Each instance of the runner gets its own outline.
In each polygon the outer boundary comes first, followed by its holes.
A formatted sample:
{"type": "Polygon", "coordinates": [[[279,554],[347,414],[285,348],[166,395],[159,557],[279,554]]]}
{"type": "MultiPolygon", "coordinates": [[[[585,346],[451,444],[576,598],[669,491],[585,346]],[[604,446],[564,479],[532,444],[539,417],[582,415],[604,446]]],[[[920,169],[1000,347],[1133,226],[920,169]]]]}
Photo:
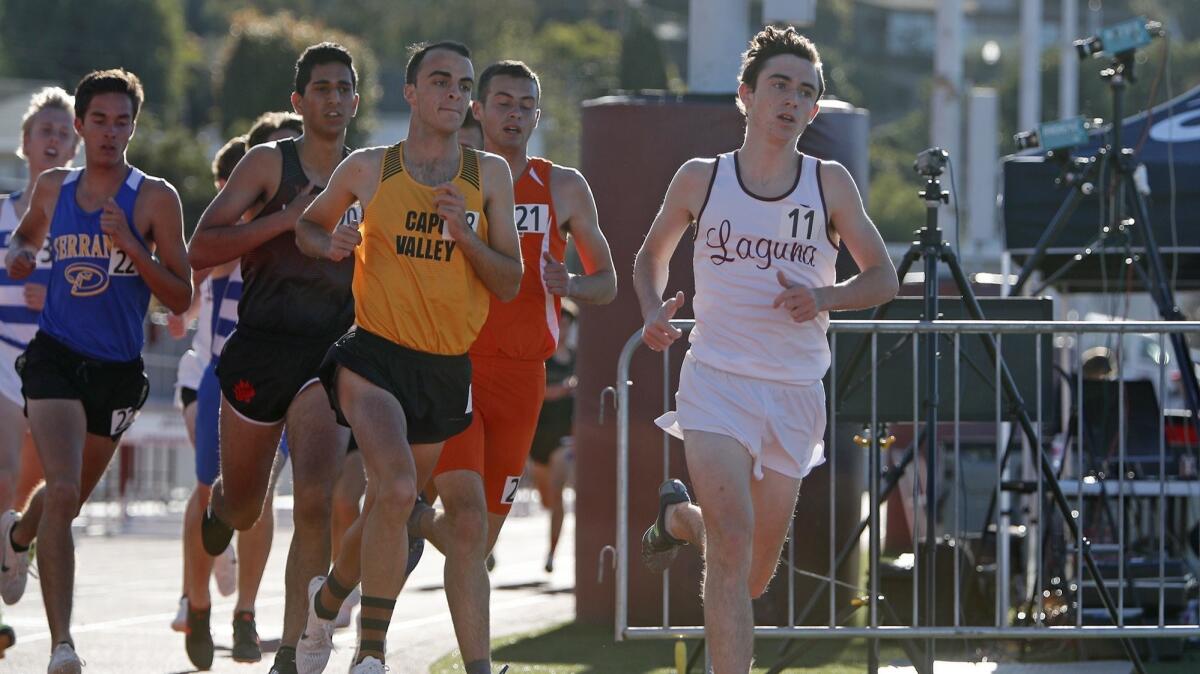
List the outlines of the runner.
{"type": "Polygon", "coordinates": [[[530,452],[530,471],[543,507],[550,511],[549,550],[544,568],[547,573],[553,573],[553,559],[558,545],[565,516],[563,493],[572,470],[574,392],[578,383],[575,373],[575,319],[578,312],[564,301],[559,319],[559,344],[555,352],[546,362],[546,395],[539,416],[530,452]]]}
{"type": "Polygon", "coordinates": [[[484,149],[504,158],[515,177],[515,223],[521,242],[524,272],[518,297],[507,304],[493,298],[486,323],[470,350],[474,415],[469,429],[449,440],[433,475],[444,511],[420,505],[413,518],[414,534],[428,539],[446,555],[446,591],[464,663],[490,672],[489,584],[485,562],[512,506],[530,451],[546,388],[546,359],[556,351],[560,339],[558,317],[562,298],[599,305],[611,301],[616,293],[616,278],[608,244],[601,230],[590,187],[579,172],[527,154],[529,140],[539,120],[540,83],[535,73],[520,61],[502,61],[486,68],[479,78],[479,95],[473,106],[484,132],[484,149]],[[569,235],[587,273],[578,275],[568,273],[563,261],[569,235]]]}
{"type": "MultiPolygon", "coordinates": [[[[322,672],[330,656],[333,621],[344,599],[362,576],[361,633],[354,672],[384,672],[386,633],[397,596],[413,561],[406,550],[406,525],[419,489],[436,462],[443,442],[471,424],[471,364],[466,353],[486,320],[491,292],[505,302],[517,296],[523,270],[513,218],[512,184],[508,167],[499,157],[460,146],[456,136],[469,106],[474,79],[469,50],[457,42],[415,46],[406,71],[405,97],[413,111],[406,141],[353,154],[299,222],[297,242],[307,254],[337,260],[357,256],[354,283],[357,326],[336,342],[322,368],[322,378],[342,422],[353,427],[368,474],[365,510],[346,536],[331,576],[311,579],[309,620],[297,654],[300,672],[322,672]],[[367,205],[362,229],[336,226],[339,212],[356,201],[367,205]]],[[[463,523],[472,530],[445,528],[445,537],[483,540],[485,521],[463,523]]],[[[469,662],[467,672],[490,671],[486,654],[479,662],[469,662]]]]}
{"type": "MultiPolygon", "coordinates": [[[[327,349],[354,321],[350,285],[354,261],[314,262],[297,251],[293,229],[299,216],[347,153],[344,134],[358,107],[357,78],[350,54],[338,44],[323,43],[307,48],[297,61],[292,106],[304,119],[304,135],[294,140],[282,140],[252,148],[202,217],[192,241],[189,260],[198,269],[240,259],[244,282],[236,329],[225,344],[216,373],[220,384],[220,472],[201,526],[205,550],[216,556],[227,547],[235,529],[245,531],[258,522],[271,481],[272,467],[285,423],[293,462],[295,527],[288,562],[284,630],[272,671],[294,672],[294,649],[304,627],[306,581],[329,567],[331,491],[348,439],[348,432],[337,424],[325,392],[318,386],[317,369],[327,349]],[[247,210],[256,214],[250,222],[241,222],[247,210]]],[[[361,221],[361,209],[348,203],[341,217],[349,222],[361,221]]]]}
{"type": "Polygon", "coordinates": [[[714,672],[749,672],[753,645],[751,598],[761,596],[772,577],[792,518],[801,479],[824,460],[825,401],[821,381],[831,361],[826,334],[829,311],[871,307],[890,300],[897,291],[896,274],[880,236],[864,210],[852,177],[840,164],[797,153],[797,139],[817,114],[824,83],[817,47],[793,28],[768,27],[753,37],[742,59],[737,103],[747,122],[742,147],[713,159],[691,159],[679,169],[635,261],[634,284],[645,319],[642,340],[656,351],[668,348],[682,333],[668,323],[685,301],[682,291],[663,302],[670,259],[683,233],[694,223],[695,324],[681,372],[675,410],[657,423],[684,441],[686,458],[698,502],[692,505],[682,482],[669,479],[659,490],[659,517],[643,536],[642,556],[653,570],[662,570],[683,544],[697,545],[706,561],[703,591],[706,636],[714,672]],[[843,240],[863,273],[835,285],[838,242],[843,240]]]}
{"type": "MultiPolygon", "coordinates": [[[[25,419],[19,378],[13,364],[36,332],[39,313],[44,303],[50,271],[51,250],[47,245],[39,256],[36,271],[25,281],[10,280],[6,272],[0,272],[0,512],[15,507],[23,508],[36,485],[42,478],[40,466],[25,419]]],[[[25,160],[29,178],[25,189],[0,198],[0,253],[7,250],[9,237],[27,210],[35,181],[43,171],[68,165],[76,154],[78,138],[73,126],[73,101],[71,95],[59,87],[46,87],[33,94],[21,121],[22,141],[17,155],[25,160]]]]}
{"type": "Polygon", "coordinates": [[[192,293],[184,243],[180,200],[172,185],[128,165],[125,154],[144,95],[138,77],[123,70],[94,71],[83,78],[75,92],[75,127],[87,147],[85,169],[45,171],[37,180],[26,215],[10,241],[5,264],[12,279],[29,277],[47,235],[52,241],[53,258],[47,296],[37,334],[17,363],[30,426],[45,470],[46,484],[34,495],[22,519],[10,511],[0,522],[6,582],[23,589],[25,565],[15,559],[26,554],[35,537],[39,544],[39,576],[51,635],[52,655],[48,671],[55,674],[81,671],[70,630],[74,577],[74,547],[69,526],[110,461],[118,440],[134,421],[149,391],[141,357],[144,321],[151,293],[172,311],[181,312],[191,304],[192,293]]]}

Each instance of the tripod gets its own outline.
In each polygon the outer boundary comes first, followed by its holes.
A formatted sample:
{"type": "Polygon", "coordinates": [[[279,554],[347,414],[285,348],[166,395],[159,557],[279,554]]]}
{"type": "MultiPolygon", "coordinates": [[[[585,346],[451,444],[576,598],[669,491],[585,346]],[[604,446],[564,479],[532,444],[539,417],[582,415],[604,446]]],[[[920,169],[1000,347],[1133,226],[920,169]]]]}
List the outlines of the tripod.
{"type": "MultiPolygon", "coordinates": [[[[1091,193],[1090,176],[1099,167],[1105,210],[1110,217],[1101,227],[1098,235],[1076,256],[1048,277],[1033,294],[1035,295],[1098,250],[1106,250],[1109,237],[1115,237],[1127,253],[1127,259],[1155,303],[1161,317],[1169,322],[1186,320],[1175,300],[1150,221],[1144,196],[1137,188],[1134,177],[1136,166],[1133,151],[1122,146],[1123,101],[1127,83],[1135,80],[1135,52],[1131,50],[1116,55],[1111,65],[1100,73],[1112,92],[1111,140],[1089,161],[1081,179],[1074,180],[1069,172],[1068,179],[1074,187],[1053,217],[1024,264],[1011,290],[1012,295],[1020,294],[1049,247],[1060,234],[1083,197],[1091,193]],[[1132,235],[1135,230],[1142,234],[1146,255],[1146,266],[1141,265],[1132,250],[1132,235]],[[1128,200],[1133,204],[1133,217],[1128,217],[1128,200]]],[[[1194,365],[1184,334],[1172,333],[1170,338],[1181,376],[1181,381],[1193,424],[1200,425],[1200,383],[1197,379],[1194,365]]]]}
{"type": "MultiPolygon", "coordinates": [[[[925,321],[936,321],[938,316],[938,264],[943,262],[950,271],[968,313],[973,320],[984,320],[983,311],[952,248],[943,239],[937,220],[940,205],[948,201],[949,194],[941,190],[942,161],[928,161],[929,156],[945,157],[945,153],[936,148],[922,153],[917,167],[927,181],[921,194],[926,206],[926,223],[898,266],[897,273],[901,280],[918,260],[923,260],[925,273],[923,289],[925,321]]],[[[926,449],[926,542],[922,564],[922,623],[932,627],[936,621],[935,607],[936,571],[935,567],[937,479],[938,472],[937,429],[939,403],[937,333],[928,333],[923,336],[927,343],[922,378],[925,383],[925,425],[900,462],[901,467],[908,464],[923,442],[926,449]]],[[[1031,446],[1036,446],[1040,439],[1010,371],[998,352],[994,338],[988,335],[979,335],[991,363],[998,366],[1001,386],[1007,401],[1008,418],[1015,420],[1031,446]]],[[[1041,478],[1068,528],[1073,541],[1078,539],[1077,523],[1072,516],[1070,507],[1058,484],[1054,468],[1044,453],[1038,453],[1041,478]]],[[[1080,552],[1095,583],[1102,602],[1114,625],[1120,624],[1116,608],[1085,540],[1085,546],[1080,552]]],[[[865,339],[854,352],[838,383],[838,390],[843,392],[866,352],[865,339]]],[[[921,674],[932,674],[935,654],[934,644],[931,638],[925,645],[923,663],[914,663],[921,674]]],[[[1128,638],[1121,638],[1121,644],[1137,673],[1144,674],[1144,669],[1136,649],[1128,638]]],[[[841,550],[833,568],[840,567],[853,548],[853,543],[868,524],[862,521],[853,540],[841,550]]],[[[891,305],[886,304],[874,310],[872,320],[884,320],[891,305]]],[[[869,656],[871,664],[877,663],[877,643],[872,643],[869,656]]],[[[890,480],[879,500],[885,499],[898,480],[890,480]]],[[[804,619],[816,601],[811,601],[800,619],[804,619]]],[[[1009,455],[1006,451],[1001,460],[1001,473],[1009,455]]]]}

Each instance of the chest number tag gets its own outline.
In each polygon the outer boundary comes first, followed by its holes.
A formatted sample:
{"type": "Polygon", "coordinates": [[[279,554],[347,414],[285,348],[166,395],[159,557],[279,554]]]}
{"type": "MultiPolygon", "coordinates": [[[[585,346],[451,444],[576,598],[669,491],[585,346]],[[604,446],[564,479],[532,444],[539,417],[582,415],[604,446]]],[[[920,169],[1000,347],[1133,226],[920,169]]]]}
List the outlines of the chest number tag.
{"type": "MultiPolygon", "coordinates": [[[[478,232],[478,226],[480,217],[480,213],[475,211],[465,211],[465,224],[473,231],[478,232]]],[[[449,230],[443,224],[441,238],[446,240],[450,240],[453,238],[450,234],[449,230]]]]}
{"type": "Polygon", "coordinates": [[[779,233],[779,239],[797,239],[802,237],[811,241],[813,234],[815,215],[815,210],[802,206],[795,206],[789,209],[785,207],[779,233]]]}
{"type": "Polygon", "coordinates": [[[532,234],[544,234],[548,231],[550,210],[548,204],[516,204],[515,209],[515,224],[519,235],[532,234]]]}
{"type": "Polygon", "coordinates": [[[124,251],[114,245],[110,250],[110,261],[108,271],[109,276],[137,276],[138,273],[132,261],[124,251]]]}

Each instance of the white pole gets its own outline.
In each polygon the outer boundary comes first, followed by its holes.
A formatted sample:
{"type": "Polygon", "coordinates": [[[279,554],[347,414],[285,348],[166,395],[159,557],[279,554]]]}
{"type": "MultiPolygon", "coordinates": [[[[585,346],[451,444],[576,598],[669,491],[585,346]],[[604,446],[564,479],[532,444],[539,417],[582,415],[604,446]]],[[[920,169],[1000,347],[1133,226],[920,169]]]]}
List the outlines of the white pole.
{"type": "MultiPolygon", "coordinates": [[[[936,22],[935,77],[931,100],[930,137],[932,144],[941,147],[950,153],[953,161],[960,167],[963,163],[957,151],[961,148],[962,119],[961,104],[963,84],[963,35],[964,31],[962,0],[944,0],[937,3],[936,22]]],[[[943,224],[942,228],[947,240],[957,246],[953,209],[943,209],[940,214],[943,224]]],[[[959,195],[952,195],[953,200],[959,195]]]]}
{"type": "Polygon", "coordinates": [[[1078,0],[1061,0],[1059,95],[1059,119],[1077,116],[1079,91],[1078,83],[1079,71],[1079,61],[1072,42],[1078,38],[1078,0]]]}
{"type": "Polygon", "coordinates": [[[1041,120],[1041,83],[1040,72],[1042,0],[1022,0],[1020,11],[1021,54],[1019,98],[1019,127],[1022,131],[1034,128],[1041,120]]]}
{"type": "Polygon", "coordinates": [[[968,104],[967,165],[965,202],[967,206],[968,221],[965,233],[966,239],[961,248],[963,256],[970,258],[976,264],[991,259],[993,266],[1001,250],[1001,239],[996,227],[996,192],[998,157],[996,139],[999,126],[999,103],[996,90],[989,88],[974,88],[971,92],[968,104]]]}
{"type": "Polygon", "coordinates": [[[740,54],[745,51],[750,34],[749,0],[690,0],[688,25],[688,90],[692,93],[728,93],[736,90],[740,54]]]}

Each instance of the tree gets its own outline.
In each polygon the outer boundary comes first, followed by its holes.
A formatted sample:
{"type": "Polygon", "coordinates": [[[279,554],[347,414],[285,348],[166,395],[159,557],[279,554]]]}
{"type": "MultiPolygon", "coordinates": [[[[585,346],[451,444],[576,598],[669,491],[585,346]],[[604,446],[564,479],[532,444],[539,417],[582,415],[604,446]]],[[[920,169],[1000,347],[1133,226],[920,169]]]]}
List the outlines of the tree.
{"type": "Polygon", "coordinates": [[[622,37],[619,66],[619,78],[620,88],[628,90],[666,90],[668,81],[662,48],[651,26],[647,24],[641,13],[631,8],[628,13],[628,24],[622,37]]]}
{"type": "Polygon", "coordinates": [[[185,236],[189,237],[204,210],[215,195],[208,144],[184,127],[164,124],[154,113],[148,111],[139,115],[136,133],[129,146],[127,156],[129,162],[151,175],[165,179],[178,190],[183,207],[185,236]]]}
{"type": "Polygon", "coordinates": [[[78,2],[71,0],[9,0],[0,5],[0,59],[8,76],[58,81],[71,91],[82,76],[95,69],[123,67],[137,74],[143,83],[146,95],[146,107],[168,118],[177,116],[183,91],[182,51],[185,39],[181,6],[172,0],[106,0],[102,2],[78,2]]]}
{"type": "Polygon", "coordinates": [[[307,46],[324,41],[339,42],[351,52],[359,78],[358,88],[361,98],[358,114],[347,135],[347,143],[353,147],[362,145],[370,130],[379,96],[376,74],[378,67],[373,55],[358,39],[305,20],[299,20],[287,13],[266,17],[254,12],[243,12],[235,15],[219,59],[216,76],[217,121],[224,138],[245,132],[252,121],[263,112],[290,109],[290,96],[293,90],[294,66],[299,55],[307,46]]]}

